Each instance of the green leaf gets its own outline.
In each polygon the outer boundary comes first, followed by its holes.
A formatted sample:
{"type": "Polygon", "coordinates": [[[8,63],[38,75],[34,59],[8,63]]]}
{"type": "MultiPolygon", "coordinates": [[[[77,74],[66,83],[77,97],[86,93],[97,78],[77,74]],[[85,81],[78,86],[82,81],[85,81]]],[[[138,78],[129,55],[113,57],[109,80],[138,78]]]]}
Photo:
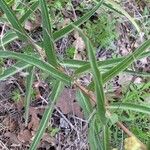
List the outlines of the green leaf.
{"type": "Polygon", "coordinates": [[[27,74],[26,83],[26,97],[25,101],[26,99],[25,106],[25,126],[29,125],[28,124],[29,112],[29,107],[31,99],[32,90],[32,86],[34,78],[34,67],[32,66],[28,68],[27,67],[28,76],[27,74]]]}
{"type": "Polygon", "coordinates": [[[37,8],[39,4],[38,0],[37,2],[36,0],[28,9],[23,16],[19,19],[20,23],[23,23],[27,18],[28,20],[28,18],[37,8]]]}
{"type": "Polygon", "coordinates": [[[102,143],[101,143],[99,135],[97,131],[97,127],[96,116],[93,116],[93,117],[89,124],[88,136],[89,144],[91,150],[103,150],[102,143]]]}
{"type": "MultiPolygon", "coordinates": [[[[72,60],[72,62],[68,60],[68,66],[75,68],[77,68],[75,71],[75,75],[78,75],[82,73],[82,74],[90,70],[91,68],[90,63],[87,61],[82,61],[80,62],[79,60],[79,65],[76,64],[78,64],[78,60],[72,60]],[[73,62],[75,65],[75,67],[73,67],[73,62]]],[[[109,59],[102,61],[97,61],[98,67],[103,68],[109,69],[107,68],[110,67],[112,68],[115,64],[117,64],[126,58],[127,57],[122,57],[118,58],[115,58],[109,59]]],[[[150,52],[149,51],[147,52],[142,53],[138,58],[139,58],[139,59],[150,56],[150,52]]],[[[67,63],[67,59],[66,61],[64,59],[64,66],[65,64],[66,63],[67,63]]],[[[126,70],[125,70],[125,72],[130,72],[126,70]]],[[[63,63],[62,64],[63,66],[63,63]]],[[[146,77],[146,74],[145,75],[146,77]]]]}
{"type": "Polygon", "coordinates": [[[103,86],[102,75],[98,68],[97,62],[94,54],[94,49],[90,41],[89,40],[83,33],[79,28],[75,27],[83,39],[87,48],[88,54],[89,59],[93,75],[95,86],[96,92],[97,108],[97,112],[99,116],[101,121],[104,125],[106,124],[106,120],[105,113],[106,112],[105,107],[105,98],[103,86]]]}
{"type": "Polygon", "coordinates": [[[108,71],[102,75],[103,81],[105,83],[109,80],[116,76],[116,75],[124,70],[137,59],[138,59],[141,54],[147,49],[150,47],[150,39],[146,41],[138,48],[131,54],[124,59],[119,63],[108,71]]]}
{"type": "Polygon", "coordinates": [[[67,75],[58,70],[52,66],[48,63],[41,60],[33,56],[25,54],[13,52],[7,51],[0,51],[0,58],[14,58],[20,60],[21,60],[31,65],[35,66],[44,71],[48,72],[51,76],[64,82],[69,83],[71,82],[71,77],[70,77],[67,75]]]}
{"type": "MultiPolygon", "coordinates": [[[[0,43],[0,47],[4,46],[9,43],[18,38],[17,34],[13,31],[11,30],[9,31],[7,31],[5,35],[4,35],[2,39],[2,43],[0,43]]],[[[37,1],[33,3],[22,17],[19,19],[20,23],[22,23],[35,11],[38,6],[39,2],[37,1]]]]}
{"type": "MultiPolygon", "coordinates": [[[[140,34],[141,32],[141,30],[138,25],[135,21],[134,18],[131,17],[122,7],[112,0],[108,0],[104,2],[108,5],[110,5],[114,8],[113,11],[115,9],[125,16],[133,25],[140,34]]],[[[110,8],[110,7],[109,6],[109,8],[110,8]]]]}
{"type": "Polygon", "coordinates": [[[27,39],[27,35],[25,31],[18,20],[17,19],[14,13],[5,1],[6,0],[0,0],[0,8],[3,10],[7,17],[9,21],[12,25],[16,32],[19,38],[23,40],[23,41],[27,39]]]}
{"type": "Polygon", "coordinates": [[[122,110],[128,111],[129,110],[134,111],[139,113],[150,114],[150,107],[148,106],[136,104],[128,103],[114,103],[109,106],[108,107],[108,108],[114,110],[112,109],[119,110],[119,109],[122,110]]]}
{"type": "Polygon", "coordinates": [[[57,62],[54,46],[52,31],[52,27],[51,22],[49,15],[47,4],[45,0],[39,0],[40,5],[41,9],[42,20],[43,30],[43,43],[45,52],[48,59],[48,62],[52,65],[56,67],[57,66],[57,62]]]}
{"type": "Polygon", "coordinates": [[[109,129],[107,125],[106,124],[103,128],[103,139],[102,137],[103,145],[103,150],[110,150],[110,142],[109,144],[110,140],[109,129]]]}
{"type": "Polygon", "coordinates": [[[31,65],[29,64],[28,64],[25,62],[20,61],[16,63],[16,64],[5,70],[4,70],[3,74],[0,75],[0,81],[3,80],[5,80],[9,77],[23,70],[24,69],[29,67],[31,65]]]}
{"type": "MultiPolygon", "coordinates": [[[[149,52],[145,52],[144,54],[144,51],[150,47],[150,39],[146,41],[138,48],[131,54],[130,54],[123,59],[122,61],[102,75],[102,77],[104,84],[108,81],[110,80],[114,77],[119,73],[123,71],[131,64],[136,60],[139,58],[146,57],[144,56],[149,56],[149,52]]],[[[88,88],[91,90],[95,89],[94,88],[94,83],[93,81],[89,84],[88,88]]]]}
{"type": "Polygon", "coordinates": [[[80,60],[67,59],[65,60],[64,60],[61,62],[60,63],[62,66],[72,68],[78,68],[83,66],[88,62],[80,60]]]}
{"type": "Polygon", "coordinates": [[[51,102],[46,109],[40,122],[40,124],[37,132],[35,136],[35,138],[34,138],[29,150],[36,150],[39,143],[46,129],[48,123],[52,115],[54,108],[54,106],[63,88],[62,84],[61,82],[57,82],[56,84],[55,82],[50,98],[50,102],[51,102]]]}
{"type": "Polygon", "coordinates": [[[60,31],[56,31],[53,36],[55,41],[60,39],[61,38],[65,35],[71,32],[71,30],[72,32],[74,28],[73,28],[72,24],[76,26],[79,26],[89,19],[99,8],[102,4],[104,0],[100,0],[100,2],[98,2],[96,6],[90,11],[88,12],[83,16],[76,21],[59,30],[60,31]]]}
{"type": "Polygon", "coordinates": [[[91,113],[92,113],[92,108],[93,110],[92,105],[89,98],[84,94],[80,91],[79,90],[76,94],[77,100],[78,101],[81,108],[83,109],[84,115],[86,118],[89,118],[91,113]]]}
{"type": "Polygon", "coordinates": [[[0,47],[2,47],[9,43],[18,38],[18,37],[14,31],[10,30],[11,31],[7,31],[4,35],[1,40],[0,47]]]}

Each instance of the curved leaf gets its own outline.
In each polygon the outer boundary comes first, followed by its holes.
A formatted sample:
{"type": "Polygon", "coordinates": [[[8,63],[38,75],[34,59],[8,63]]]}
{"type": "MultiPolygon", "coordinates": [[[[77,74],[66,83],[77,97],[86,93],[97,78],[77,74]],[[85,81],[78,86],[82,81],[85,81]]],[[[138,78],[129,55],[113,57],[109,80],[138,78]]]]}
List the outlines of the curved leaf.
{"type": "Polygon", "coordinates": [[[49,64],[48,63],[41,60],[33,56],[20,53],[13,52],[7,51],[0,51],[0,58],[14,58],[20,60],[21,60],[28,63],[29,64],[37,67],[42,70],[47,72],[52,76],[55,78],[57,78],[62,81],[68,83],[72,82],[71,81],[71,77],[70,77],[63,73],[59,71],[49,64]]]}
{"type": "Polygon", "coordinates": [[[29,149],[30,150],[36,150],[37,147],[46,129],[48,122],[50,119],[53,112],[54,106],[63,88],[62,83],[60,82],[56,82],[54,86],[50,97],[51,102],[47,108],[45,109],[42,119],[41,119],[39,127],[34,139],[33,140],[33,141],[29,149]]]}
{"type": "Polygon", "coordinates": [[[148,114],[150,115],[150,107],[148,106],[141,105],[137,104],[127,103],[114,103],[109,106],[107,107],[110,109],[115,109],[119,110],[119,109],[123,110],[127,110],[128,111],[129,110],[141,113],[148,114]]]}

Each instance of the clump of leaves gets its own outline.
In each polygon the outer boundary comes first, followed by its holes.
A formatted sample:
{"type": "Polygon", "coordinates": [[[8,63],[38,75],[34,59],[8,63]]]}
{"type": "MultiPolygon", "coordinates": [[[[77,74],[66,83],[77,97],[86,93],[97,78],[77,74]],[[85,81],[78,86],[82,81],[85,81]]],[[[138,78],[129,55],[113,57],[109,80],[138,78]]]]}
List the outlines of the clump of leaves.
{"type": "MultiPolygon", "coordinates": [[[[6,15],[7,19],[11,25],[14,30],[14,32],[8,34],[6,39],[5,35],[2,39],[3,41],[3,46],[13,41],[14,39],[19,38],[19,40],[23,41],[32,45],[32,51],[37,55],[26,54],[26,52],[13,52],[10,50],[0,50],[0,58],[12,58],[19,61],[14,65],[9,68],[5,69],[3,74],[0,76],[0,80],[4,80],[20,71],[25,69],[30,74],[26,77],[25,98],[26,105],[25,106],[25,124],[27,127],[29,115],[29,109],[31,100],[32,92],[31,92],[35,74],[34,69],[35,67],[46,73],[53,78],[53,87],[49,97],[49,102],[45,110],[39,125],[39,127],[30,146],[29,150],[35,150],[38,146],[47,127],[49,121],[52,116],[55,104],[57,103],[59,97],[65,86],[73,86],[78,87],[80,94],[81,99],[78,99],[79,103],[83,110],[84,114],[87,114],[87,118],[91,120],[88,125],[88,134],[90,149],[103,149],[107,150],[110,149],[109,141],[110,139],[110,128],[108,122],[110,117],[112,116],[110,111],[116,109],[121,111],[135,111],[141,113],[150,114],[150,108],[146,106],[141,105],[132,103],[124,103],[114,102],[107,106],[106,103],[104,87],[105,83],[110,80],[123,71],[125,72],[126,70],[136,59],[144,57],[148,55],[146,51],[150,46],[150,39],[147,40],[132,53],[125,57],[103,61],[97,62],[94,52],[95,49],[92,43],[93,39],[89,40],[89,38],[83,33],[81,29],[77,28],[79,26],[89,19],[97,10],[103,4],[108,7],[107,3],[112,5],[112,7],[109,6],[110,10],[112,8],[122,13],[130,20],[139,33],[140,29],[134,20],[129,14],[113,1],[106,1],[104,4],[104,0],[99,1],[94,8],[78,19],[74,22],[56,31],[53,31],[53,25],[50,18],[49,13],[48,5],[46,0],[41,0],[37,1],[31,5],[31,10],[35,10],[39,5],[40,7],[42,19],[43,37],[41,46],[34,42],[34,41],[22,26],[21,22],[22,23],[31,15],[33,11],[26,11],[22,18],[18,20],[13,11],[4,0],[0,0],[0,7],[6,15]],[[55,42],[68,34],[74,30],[78,31],[84,42],[86,46],[87,53],[89,61],[68,60],[64,60],[63,59],[64,63],[60,63],[56,54],[55,46],[55,42]],[[79,72],[83,74],[88,70],[91,70],[93,77],[93,81],[89,84],[95,85],[92,91],[78,83],[79,72]],[[69,68],[74,70],[74,74],[69,75],[67,71],[64,69],[68,64],[69,68]],[[105,66],[107,70],[104,74],[99,66],[105,66]],[[95,102],[95,106],[94,108],[91,102],[95,102]],[[107,114],[110,116],[109,118],[105,115],[107,114]],[[99,135],[101,130],[102,136],[99,135]],[[93,96],[95,92],[96,97],[93,96]],[[95,114],[94,116],[93,111],[95,114]]],[[[113,28],[112,19],[110,22],[106,16],[106,22],[104,21],[97,26],[97,30],[92,31],[96,39],[105,39],[106,41],[110,41],[104,36],[111,32],[113,28]],[[102,34],[106,29],[108,30],[106,34],[102,34]],[[103,36],[100,36],[98,33],[99,31],[103,36]]],[[[117,126],[121,127],[129,136],[132,134],[121,122],[117,122],[117,126]]],[[[19,93],[17,93],[17,99],[19,99],[19,93]]],[[[103,42],[101,46],[105,45],[103,42]]],[[[102,21],[103,15],[101,19],[102,21]]]]}
{"type": "Polygon", "coordinates": [[[12,94],[12,100],[15,102],[19,102],[21,98],[21,95],[19,90],[17,89],[13,91],[12,94]]]}
{"type": "Polygon", "coordinates": [[[67,57],[72,59],[74,57],[75,51],[75,47],[69,47],[66,52],[66,55],[67,57]]]}
{"type": "Polygon", "coordinates": [[[104,47],[104,48],[108,46],[116,39],[117,39],[118,36],[115,27],[116,29],[116,23],[115,19],[111,19],[107,14],[103,13],[98,20],[94,21],[94,23],[92,22],[91,21],[86,23],[86,30],[88,34],[89,37],[93,43],[96,47],[101,46],[99,47],[104,47]]]}

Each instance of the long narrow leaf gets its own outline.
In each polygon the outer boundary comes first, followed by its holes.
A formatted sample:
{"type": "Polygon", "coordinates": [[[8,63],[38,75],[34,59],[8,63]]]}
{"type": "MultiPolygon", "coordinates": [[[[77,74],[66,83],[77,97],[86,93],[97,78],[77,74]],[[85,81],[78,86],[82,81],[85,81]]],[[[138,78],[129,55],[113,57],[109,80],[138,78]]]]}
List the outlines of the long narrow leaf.
{"type": "Polygon", "coordinates": [[[20,23],[23,23],[27,18],[28,20],[28,18],[37,8],[39,4],[39,2],[37,1],[33,3],[28,9],[23,16],[19,19],[20,23]]]}
{"type": "Polygon", "coordinates": [[[49,15],[48,10],[47,4],[45,0],[39,0],[40,5],[41,9],[42,20],[43,30],[43,43],[45,52],[47,56],[48,60],[49,63],[54,66],[57,66],[57,61],[55,52],[54,48],[54,44],[53,40],[51,20],[49,15]]]}
{"type": "Polygon", "coordinates": [[[119,73],[124,70],[137,59],[138,59],[141,54],[147,49],[150,47],[150,39],[145,42],[131,54],[128,56],[117,65],[115,66],[111,69],[105,73],[104,73],[102,77],[103,77],[103,82],[105,83],[109,80],[111,79],[119,73]]]}
{"type": "Polygon", "coordinates": [[[49,120],[50,120],[52,113],[54,109],[54,106],[61,92],[63,87],[61,82],[56,82],[54,86],[50,97],[51,102],[48,107],[48,109],[47,107],[44,113],[41,121],[40,122],[39,128],[32,143],[30,147],[30,150],[36,150],[37,147],[45,131],[49,120]]]}
{"type": "MultiPolygon", "coordinates": [[[[108,0],[104,2],[109,5],[110,5],[115,9],[120,12],[122,13],[120,14],[123,14],[133,25],[140,34],[141,32],[141,31],[138,25],[135,21],[134,18],[133,18],[120,6],[115,2],[112,0],[108,0]]],[[[109,6],[109,8],[110,8],[110,7],[109,6]]]]}
{"type": "MultiPolygon", "coordinates": [[[[2,43],[0,43],[0,47],[4,46],[9,43],[18,38],[17,34],[13,31],[11,30],[12,31],[7,31],[5,35],[4,35],[2,39],[2,43]]],[[[36,9],[39,3],[38,1],[37,1],[33,3],[21,18],[19,19],[20,23],[23,23],[27,18],[28,20],[28,18],[36,9]]]]}
{"type": "Polygon", "coordinates": [[[110,139],[109,133],[109,129],[107,125],[106,124],[103,128],[103,139],[102,137],[103,145],[103,150],[110,150],[110,141],[109,137],[110,139]]]}
{"type": "Polygon", "coordinates": [[[33,56],[32,56],[25,54],[13,52],[7,51],[0,51],[0,58],[14,58],[20,60],[21,60],[28,63],[29,64],[37,67],[42,70],[47,72],[52,76],[55,78],[57,78],[62,81],[68,83],[72,82],[71,81],[71,78],[65,74],[60,71],[59,71],[49,64],[48,63],[41,60],[33,56]]]}
{"type": "Polygon", "coordinates": [[[19,38],[23,40],[23,41],[27,39],[27,35],[25,31],[16,17],[14,13],[5,1],[6,0],[0,0],[0,8],[3,10],[7,17],[9,21],[12,25],[14,29],[15,29],[17,34],[19,38]]]}
{"type": "Polygon", "coordinates": [[[90,147],[91,150],[103,150],[102,144],[100,140],[99,135],[97,131],[97,125],[96,118],[94,115],[93,117],[89,124],[88,134],[88,138],[90,147]]]}
{"type": "Polygon", "coordinates": [[[0,75],[0,81],[3,80],[5,80],[9,77],[23,70],[24,69],[29,67],[31,65],[29,64],[28,64],[25,62],[20,61],[16,63],[16,64],[5,70],[4,70],[3,74],[0,75]]]}
{"type": "Polygon", "coordinates": [[[79,33],[82,37],[84,41],[87,48],[88,54],[89,59],[91,67],[93,73],[93,77],[94,79],[96,92],[97,106],[97,111],[100,118],[100,119],[105,126],[106,121],[105,112],[106,112],[105,107],[105,98],[103,86],[102,75],[98,68],[97,62],[94,54],[94,50],[92,45],[88,38],[86,37],[80,29],[75,27],[79,33]]]}
{"type": "MultiPolygon", "coordinates": [[[[100,2],[98,2],[96,6],[90,11],[83,16],[73,23],[73,25],[78,26],[79,26],[89,19],[99,8],[102,4],[104,0],[100,0],[100,2]]],[[[65,35],[71,32],[71,30],[72,32],[74,28],[73,28],[72,24],[69,24],[69,25],[63,28],[58,31],[55,32],[53,36],[54,36],[54,40],[58,40],[64,36],[65,35]]]]}
{"type": "Polygon", "coordinates": [[[91,113],[92,113],[92,105],[89,98],[84,94],[80,91],[78,91],[76,95],[77,99],[77,101],[78,101],[81,108],[83,109],[84,115],[86,118],[89,118],[91,113]]]}
{"type": "MultiPolygon", "coordinates": [[[[83,61],[79,64],[81,65],[76,66],[78,60],[73,60],[73,62],[72,62],[68,60],[68,66],[72,67],[73,65],[70,64],[73,63],[74,63],[76,67],[73,68],[77,68],[75,71],[75,75],[82,74],[80,73],[85,73],[85,72],[90,70],[91,68],[90,63],[86,61],[83,61]]],[[[116,64],[117,64],[127,57],[121,57],[119,58],[109,59],[102,61],[97,61],[98,67],[102,67],[103,68],[113,66],[116,64]]],[[[145,52],[141,54],[138,58],[139,59],[150,56],[150,51],[146,52],[145,52]]],[[[67,61],[64,61],[64,66],[67,62],[67,61]]],[[[63,63],[62,64],[63,66],[63,63]]]]}
{"type": "MultiPolygon", "coordinates": [[[[101,5],[103,1],[101,0],[93,9],[80,18],[76,21],[75,20],[74,25],[79,26],[85,22],[98,10],[101,5]]],[[[62,29],[61,28],[58,32],[57,30],[53,35],[54,41],[56,41],[63,37],[65,35],[69,33],[74,29],[71,24],[67,26],[62,29]]],[[[4,40],[3,41],[3,45],[8,44],[8,43],[13,41],[13,40],[17,38],[17,35],[15,34],[14,33],[12,39],[8,41],[4,40]]],[[[20,20],[21,24],[23,22],[26,17],[22,17],[25,18],[20,20]]]]}
{"type": "Polygon", "coordinates": [[[28,76],[27,74],[26,83],[26,97],[25,101],[26,99],[25,105],[26,103],[25,108],[25,125],[26,127],[28,123],[29,113],[29,107],[31,99],[32,89],[33,82],[34,78],[34,67],[32,66],[28,68],[27,67],[28,76]]]}
{"type": "Polygon", "coordinates": [[[149,114],[150,116],[150,107],[148,106],[138,104],[126,103],[114,103],[109,106],[108,107],[108,108],[114,110],[112,109],[116,110],[120,110],[118,109],[123,110],[129,111],[127,110],[134,111],[140,113],[149,114]]]}

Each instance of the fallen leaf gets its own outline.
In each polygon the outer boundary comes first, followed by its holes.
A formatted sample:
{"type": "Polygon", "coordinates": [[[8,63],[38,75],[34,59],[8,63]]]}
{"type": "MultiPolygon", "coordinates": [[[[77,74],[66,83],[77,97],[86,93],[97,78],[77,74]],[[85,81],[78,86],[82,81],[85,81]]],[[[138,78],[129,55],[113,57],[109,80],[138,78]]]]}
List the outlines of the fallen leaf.
{"type": "Polygon", "coordinates": [[[30,109],[29,113],[31,116],[31,120],[28,125],[28,129],[35,131],[37,131],[37,130],[39,126],[40,120],[38,116],[37,117],[38,113],[38,110],[36,108],[32,107],[30,107],[30,109]]]}
{"type": "Polygon", "coordinates": [[[133,137],[126,138],[124,141],[124,146],[125,150],[146,150],[145,144],[144,146],[136,137],[132,136],[133,137]]]}
{"type": "Polygon", "coordinates": [[[17,128],[18,124],[16,120],[15,122],[15,120],[10,118],[11,117],[6,117],[3,121],[3,125],[5,125],[6,126],[8,130],[13,131],[17,128]]]}
{"type": "Polygon", "coordinates": [[[21,144],[21,143],[18,139],[15,133],[7,132],[3,135],[8,138],[9,138],[10,142],[14,144],[21,144]]]}
{"type": "Polygon", "coordinates": [[[81,51],[83,51],[85,49],[85,45],[83,39],[79,36],[78,32],[74,32],[74,36],[76,40],[73,42],[74,47],[75,45],[76,50],[81,51]]]}
{"type": "Polygon", "coordinates": [[[27,129],[23,130],[21,130],[17,137],[19,141],[23,143],[27,142],[31,142],[30,141],[32,137],[31,132],[27,129]]]}
{"type": "Polygon", "coordinates": [[[41,26],[41,18],[36,12],[35,17],[35,19],[33,20],[29,20],[25,21],[25,23],[24,28],[30,32],[36,29],[41,26]]]}
{"type": "Polygon", "coordinates": [[[56,141],[55,138],[51,137],[50,134],[46,133],[45,132],[42,138],[42,141],[45,141],[49,143],[53,146],[56,145],[56,141]]]}
{"type": "Polygon", "coordinates": [[[56,105],[56,106],[60,108],[61,111],[65,114],[73,114],[77,116],[82,118],[83,116],[83,112],[82,114],[81,109],[79,105],[75,100],[76,96],[75,95],[75,90],[73,89],[69,89],[65,88],[62,93],[56,105]]]}

